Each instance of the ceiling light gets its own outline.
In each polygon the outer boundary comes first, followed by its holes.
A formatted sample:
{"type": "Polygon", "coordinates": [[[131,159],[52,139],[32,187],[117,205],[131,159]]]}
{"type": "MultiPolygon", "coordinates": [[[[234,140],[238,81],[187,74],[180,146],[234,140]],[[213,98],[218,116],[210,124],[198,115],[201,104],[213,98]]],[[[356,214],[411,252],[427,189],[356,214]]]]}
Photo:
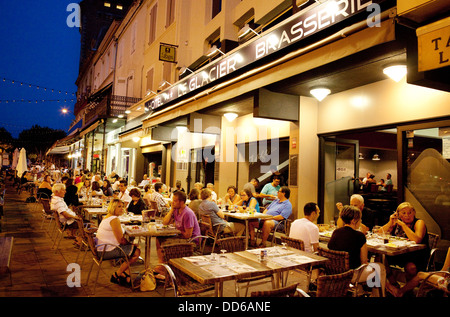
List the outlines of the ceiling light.
{"type": "Polygon", "coordinates": [[[374,154],[372,160],[377,161],[381,160],[380,159],[378,154],[374,154]]]}
{"type": "Polygon", "coordinates": [[[396,82],[398,82],[403,79],[407,72],[407,68],[406,65],[393,65],[383,69],[383,73],[385,74],[396,82]]]}
{"type": "Polygon", "coordinates": [[[238,33],[238,38],[244,37],[244,36],[250,32],[252,32],[258,36],[260,36],[260,34],[259,34],[250,27],[249,24],[245,24],[244,27],[241,28],[238,33]]]}
{"type": "Polygon", "coordinates": [[[359,153],[359,158],[360,160],[364,160],[364,157],[362,153],[359,153]]]}
{"type": "Polygon", "coordinates": [[[131,139],[135,142],[139,142],[140,138],[141,137],[134,137],[131,139]]]}
{"type": "Polygon", "coordinates": [[[206,56],[210,57],[211,56],[215,54],[216,52],[220,52],[223,56],[224,55],[226,54],[224,53],[218,48],[216,47],[218,46],[215,45],[211,46],[211,47],[206,54],[206,56]]]}
{"type": "Polygon", "coordinates": [[[224,116],[229,122],[231,122],[236,118],[237,118],[238,115],[235,113],[225,113],[224,116]]]}
{"type": "Polygon", "coordinates": [[[331,92],[329,89],[325,88],[315,88],[317,89],[313,89],[309,92],[319,101],[321,101],[331,93],[331,92]]]}
{"type": "Polygon", "coordinates": [[[132,112],[130,110],[126,110],[125,112],[126,114],[130,114],[132,112]]]}

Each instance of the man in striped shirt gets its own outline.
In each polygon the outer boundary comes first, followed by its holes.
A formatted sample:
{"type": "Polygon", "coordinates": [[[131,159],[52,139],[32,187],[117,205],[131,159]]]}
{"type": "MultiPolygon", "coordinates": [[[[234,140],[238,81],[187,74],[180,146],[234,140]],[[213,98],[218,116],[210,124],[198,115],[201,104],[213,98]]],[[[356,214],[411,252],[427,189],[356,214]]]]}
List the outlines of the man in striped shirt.
{"type": "Polygon", "coordinates": [[[61,223],[66,225],[66,229],[69,229],[69,238],[76,238],[75,233],[78,228],[78,224],[77,224],[76,220],[80,219],[76,214],[76,213],[69,208],[64,200],[64,196],[66,191],[65,185],[62,183],[57,183],[53,185],[52,190],[51,209],[57,211],[61,223]]]}

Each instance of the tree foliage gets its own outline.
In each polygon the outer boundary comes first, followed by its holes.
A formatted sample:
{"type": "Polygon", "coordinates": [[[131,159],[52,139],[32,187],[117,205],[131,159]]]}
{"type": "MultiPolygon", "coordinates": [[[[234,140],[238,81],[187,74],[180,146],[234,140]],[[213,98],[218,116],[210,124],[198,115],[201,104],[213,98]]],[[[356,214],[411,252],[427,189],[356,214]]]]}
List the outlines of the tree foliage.
{"type": "Polygon", "coordinates": [[[19,135],[16,141],[16,146],[25,148],[28,154],[36,154],[42,158],[50,147],[58,140],[63,138],[67,136],[66,132],[62,130],[49,128],[47,127],[42,127],[38,125],[34,125],[29,129],[23,130],[19,135]]]}

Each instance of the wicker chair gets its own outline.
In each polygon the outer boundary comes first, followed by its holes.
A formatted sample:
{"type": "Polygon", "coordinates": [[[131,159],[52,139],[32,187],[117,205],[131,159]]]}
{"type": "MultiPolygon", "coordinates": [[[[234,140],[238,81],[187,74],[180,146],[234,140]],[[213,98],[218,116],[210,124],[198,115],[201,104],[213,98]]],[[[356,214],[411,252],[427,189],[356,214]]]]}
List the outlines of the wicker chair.
{"type": "MultiPolygon", "coordinates": [[[[222,235],[220,231],[220,224],[213,226],[210,216],[202,214],[199,223],[200,228],[203,235],[209,237],[214,240],[213,241],[212,252],[214,252],[217,241],[217,239],[222,237],[222,235]]],[[[204,244],[202,248],[203,250],[204,248],[204,244]]],[[[206,243],[206,240],[203,242],[206,243]]]]}
{"type": "Polygon", "coordinates": [[[343,273],[331,275],[327,275],[321,276],[317,279],[317,288],[316,297],[346,297],[350,288],[350,284],[354,274],[354,270],[350,270],[343,273]]]}
{"type": "Polygon", "coordinates": [[[302,240],[288,237],[289,236],[282,236],[281,238],[281,242],[287,244],[287,246],[298,249],[303,251],[305,250],[304,243],[302,240]]]}
{"type": "Polygon", "coordinates": [[[346,272],[350,269],[349,262],[349,254],[344,251],[337,251],[323,248],[319,246],[318,251],[319,255],[327,258],[331,261],[327,261],[324,265],[325,273],[328,275],[338,274],[346,272]]]}
{"type": "Polygon", "coordinates": [[[191,256],[193,255],[194,245],[191,243],[183,243],[181,244],[175,244],[163,245],[162,248],[164,264],[161,264],[166,270],[168,274],[164,288],[164,296],[170,278],[171,281],[174,288],[175,297],[182,296],[195,295],[209,291],[214,290],[214,285],[202,284],[198,282],[168,263],[170,259],[191,256]]]}
{"type": "MultiPolygon", "coordinates": [[[[235,281],[235,288],[236,296],[240,298],[240,289],[239,285],[246,283],[246,290],[245,297],[247,297],[249,287],[253,286],[267,283],[269,281],[261,281],[265,279],[271,278],[272,288],[275,288],[275,280],[273,274],[265,274],[252,277],[238,278],[235,281]],[[256,282],[257,283],[249,284],[252,282],[256,282]]],[[[228,237],[230,238],[225,238],[217,240],[217,243],[220,248],[225,250],[228,252],[234,252],[245,251],[245,237],[228,237]]]]}
{"type": "Polygon", "coordinates": [[[266,291],[256,291],[251,293],[251,297],[292,297],[296,296],[298,283],[297,284],[293,284],[289,286],[277,289],[270,290],[266,291]]]}

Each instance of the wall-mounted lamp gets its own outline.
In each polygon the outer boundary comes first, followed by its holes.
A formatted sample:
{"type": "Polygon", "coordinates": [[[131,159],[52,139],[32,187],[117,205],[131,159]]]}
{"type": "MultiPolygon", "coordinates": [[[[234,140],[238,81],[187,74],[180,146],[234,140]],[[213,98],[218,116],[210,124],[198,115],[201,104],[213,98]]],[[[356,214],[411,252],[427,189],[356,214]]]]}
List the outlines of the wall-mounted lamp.
{"type": "Polygon", "coordinates": [[[223,55],[227,55],[219,49],[216,45],[213,45],[208,51],[205,55],[209,57],[214,55],[218,52],[219,52],[223,55]]]}
{"type": "Polygon", "coordinates": [[[194,71],[193,71],[187,67],[185,67],[185,66],[181,68],[180,71],[180,75],[182,75],[187,71],[192,72],[190,73],[194,73],[194,71]]]}
{"type": "Polygon", "coordinates": [[[407,69],[406,65],[391,65],[393,66],[389,66],[383,69],[383,73],[385,74],[396,82],[398,82],[404,78],[407,73],[407,69]]]}
{"type": "Polygon", "coordinates": [[[239,116],[235,113],[225,113],[224,116],[229,122],[231,122],[239,116]]]}
{"type": "Polygon", "coordinates": [[[146,94],[146,97],[150,95],[151,94],[152,94],[156,95],[157,93],[151,90],[148,90],[146,94]]]}
{"type": "Polygon", "coordinates": [[[248,25],[250,24],[245,24],[244,27],[241,28],[238,33],[238,38],[241,38],[248,34],[250,32],[252,32],[258,36],[262,36],[259,34],[248,25]]]}
{"type": "Polygon", "coordinates": [[[312,95],[319,101],[321,101],[328,96],[331,92],[329,89],[325,88],[317,88],[310,90],[311,95],[312,95]]]}
{"type": "Polygon", "coordinates": [[[162,80],[159,84],[158,88],[162,89],[160,88],[163,88],[167,83],[167,85],[172,86],[172,84],[165,80],[162,80]]]}

